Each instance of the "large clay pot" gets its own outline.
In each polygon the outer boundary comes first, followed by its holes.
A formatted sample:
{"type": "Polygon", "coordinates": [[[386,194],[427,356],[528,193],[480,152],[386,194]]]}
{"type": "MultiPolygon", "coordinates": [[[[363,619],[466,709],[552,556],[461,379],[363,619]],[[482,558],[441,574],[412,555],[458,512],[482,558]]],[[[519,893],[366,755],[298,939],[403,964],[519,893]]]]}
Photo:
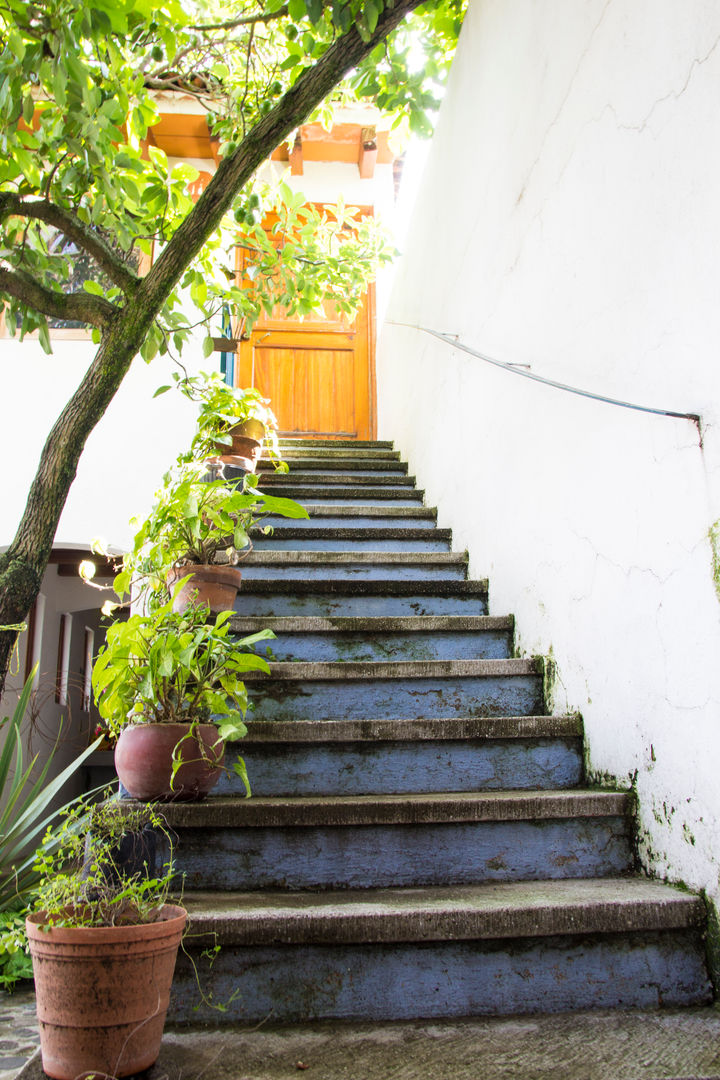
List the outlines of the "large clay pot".
{"type": "Polygon", "coordinates": [[[183,908],[165,904],[158,921],[148,924],[92,928],[86,927],[40,928],[45,920],[43,913],[31,914],[25,922],[33,963],[43,1071],[56,1080],[72,1080],[90,1073],[120,1078],[148,1069],[158,1058],[179,943],[188,917],[183,908]]]}
{"type": "Polygon", "coordinates": [[[236,567],[227,565],[205,565],[189,564],[182,567],[171,569],[167,576],[168,587],[173,588],[178,581],[185,581],[173,600],[173,611],[182,612],[192,604],[209,604],[211,614],[215,614],[232,609],[241,583],[242,572],[236,567]]]}
{"type": "Polygon", "coordinates": [[[115,768],[120,781],[131,796],[142,800],[181,801],[193,801],[203,799],[220,779],[224,757],[224,744],[219,737],[217,727],[212,724],[196,725],[196,735],[186,738],[191,725],[182,723],[154,724],[129,725],[121,733],[115,749],[115,768]],[[174,749],[180,743],[181,766],[172,779],[172,762],[174,749]]]}

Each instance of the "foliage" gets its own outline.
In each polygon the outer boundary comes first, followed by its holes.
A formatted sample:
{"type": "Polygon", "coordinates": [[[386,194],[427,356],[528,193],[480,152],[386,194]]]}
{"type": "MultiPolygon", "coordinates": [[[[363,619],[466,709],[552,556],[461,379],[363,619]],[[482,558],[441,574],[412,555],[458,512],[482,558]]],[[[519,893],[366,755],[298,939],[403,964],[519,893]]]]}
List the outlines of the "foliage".
{"type": "Polygon", "coordinates": [[[5,741],[0,758],[0,832],[0,912],[14,910],[35,888],[39,877],[33,865],[35,847],[43,833],[42,848],[50,853],[58,844],[53,828],[60,812],[48,809],[66,782],[80,767],[85,759],[96,747],[96,742],[83,752],[54,779],[48,780],[52,753],[34,780],[33,774],[37,761],[37,755],[25,766],[21,735],[21,725],[29,705],[34,671],[26,682],[12,717],[0,721],[0,731],[5,731],[5,741]]]}
{"type": "Polygon", "coordinates": [[[268,629],[237,641],[232,637],[229,622],[232,612],[223,612],[209,622],[207,606],[191,607],[181,613],[174,612],[169,602],[150,614],[135,613],[126,621],[117,621],[108,628],[106,644],[100,651],[93,670],[92,684],[99,711],[112,734],[117,735],[129,723],[211,722],[217,724],[220,737],[226,740],[242,738],[247,732],[242,719],[247,708],[247,692],[240,677],[249,670],[269,671],[266,660],[246,650],[258,642],[275,636],[268,629]]]}
{"type": "Polygon", "coordinates": [[[159,876],[150,876],[154,869],[149,858],[138,868],[124,866],[121,843],[125,837],[131,839],[131,847],[142,853],[148,829],[160,831],[170,840],[163,819],[149,806],[130,807],[117,800],[109,800],[92,806],[82,804],[66,813],[56,850],[39,852],[36,864],[40,882],[34,905],[35,910],[43,912],[49,925],[99,927],[154,922],[168,896],[173,873],[172,844],[170,857],[159,876]]]}
{"type": "Polygon", "coordinates": [[[264,515],[271,514],[292,518],[307,518],[307,511],[293,500],[260,493],[252,484],[255,478],[245,477],[240,486],[234,486],[221,479],[205,481],[206,465],[198,462],[184,462],[167,473],[149,515],[140,525],[131,550],[124,558],[122,571],[115,578],[114,589],[121,598],[139,584],[147,583],[150,602],[159,596],[164,600],[167,595],[166,576],[169,568],[194,564],[211,564],[219,551],[224,551],[229,562],[236,563],[242,550],[250,545],[250,531],[264,515]]]}
{"type": "MultiPolygon", "coordinates": [[[[0,285],[10,330],[37,331],[48,352],[47,315],[93,325],[98,341],[107,317],[122,307],[135,290],[137,256],[167,242],[194,207],[187,189],[198,173],[189,163],[171,165],[149,136],[159,119],[158,93],[180,93],[194,97],[204,108],[221,157],[232,157],[255,126],[273,113],[340,36],[356,30],[368,45],[391,4],[390,0],[323,4],[316,0],[272,1],[226,5],[213,0],[152,5],[145,0],[47,0],[43,3],[5,0],[0,4],[0,198],[0,254],[6,267],[0,285]],[[77,289],[75,267],[88,260],[98,271],[77,289]],[[31,279],[43,292],[26,288],[31,279]]],[[[250,323],[278,302],[303,315],[331,296],[341,310],[351,312],[369,275],[391,254],[369,220],[355,221],[350,231],[345,207],[334,214],[301,206],[305,200],[282,183],[277,190],[250,180],[237,194],[227,218],[188,266],[180,284],[206,319],[226,303],[236,318],[250,323]],[[236,245],[246,252],[248,278],[236,283],[232,251],[236,245]],[[275,221],[271,229],[262,225],[270,213],[275,221]]],[[[426,133],[463,15],[460,0],[421,6],[387,42],[380,42],[348,75],[335,96],[335,104],[371,98],[398,123],[426,133]]],[[[141,349],[146,359],[171,346],[181,350],[193,320],[180,313],[179,290],[172,289],[141,349]]],[[[332,105],[325,103],[319,115],[329,123],[332,105]]]]}
{"type": "Polygon", "coordinates": [[[11,992],[17,981],[32,978],[33,970],[24,928],[24,908],[0,912],[0,987],[11,992]]]}

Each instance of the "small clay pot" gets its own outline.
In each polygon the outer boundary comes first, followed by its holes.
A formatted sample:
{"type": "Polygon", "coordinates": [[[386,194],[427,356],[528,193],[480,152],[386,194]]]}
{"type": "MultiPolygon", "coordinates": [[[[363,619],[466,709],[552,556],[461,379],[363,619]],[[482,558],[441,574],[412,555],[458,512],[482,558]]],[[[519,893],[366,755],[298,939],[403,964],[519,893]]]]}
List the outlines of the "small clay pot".
{"type": "Polygon", "coordinates": [[[164,905],[157,921],[148,924],[101,927],[47,927],[43,912],[31,914],[25,922],[32,956],[43,1071],[55,1080],[70,1080],[91,1074],[113,1077],[130,1076],[148,1069],[158,1058],[179,943],[187,920],[185,909],[174,905],[164,905]]]}
{"type": "Polygon", "coordinates": [[[223,611],[232,610],[241,583],[242,573],[237,567],[226,565],[207,565],[189,564],[182,567],[171,569],[167,575],[167,585],[172,589],[179,581],[185,581],[173,600],[173,611],[181,612],[191,605],[209,604],[211,614],[218,614],[223,611]]]}
{"type": "Polygon", "coordinates": [[[224,743],[219,737],[217,727],[212,724],[197,724],[193,737],[187,738],[191,725],[187,723],[149,724],[128,725],[121,733],[115,749],[115,766],[118,777],[130,795],[141,800],[178,801],[198,801],[204,798],[215,785],[221,776],[224,757],[224,743]],[[172,779],[173,754],[179,743],[182,764],[172,779]]]}

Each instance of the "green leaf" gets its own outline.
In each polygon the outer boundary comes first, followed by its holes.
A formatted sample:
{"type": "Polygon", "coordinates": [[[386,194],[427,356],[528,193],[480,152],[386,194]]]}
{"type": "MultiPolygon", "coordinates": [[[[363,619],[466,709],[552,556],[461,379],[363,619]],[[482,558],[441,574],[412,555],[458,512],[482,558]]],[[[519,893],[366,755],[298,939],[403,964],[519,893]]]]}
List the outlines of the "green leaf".
{"type": "Polygon", "coordinates": [[[208,336],[204,339],[203,344],[203,355],[206,359],[210,357],[214,351],[214,343],[213,338],[208,336]]]}

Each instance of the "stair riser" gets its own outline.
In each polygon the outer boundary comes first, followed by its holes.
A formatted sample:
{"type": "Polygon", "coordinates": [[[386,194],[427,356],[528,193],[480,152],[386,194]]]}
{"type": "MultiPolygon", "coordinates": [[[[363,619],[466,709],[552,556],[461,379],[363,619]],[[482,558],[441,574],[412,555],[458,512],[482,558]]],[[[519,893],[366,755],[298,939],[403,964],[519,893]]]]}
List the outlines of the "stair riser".
{"type": "Polygon", "coordinates": [[[466,564],[462,563],[443,565],[382,564],[377,565],[357,563],[332,564],[328,563],[315,566],[299,564],[256,565],[249,563],[241,563],[240,567],[244,582],[258,579],[269,580],[306,580],[315,574],[320,574],[323,579],[347,581],[345,580],[464,580],[466,576],[466,564]]]}
{"type": "Polygon", "coordinates": [[[388,493],[383,495],[358,493],[357,489],[353,489],[351,493],[344,493],[341,489],[325,488],[321,490],[314,488],[310,491],[298,488],[278,489],[273,488],[269,494],[293,499],[303,505],[342,506],[407,507],[423,507],[423,498],[411,489],[404,493],[388,493]]]}
{"type": "Polygon", "coordinates": [[[544,711],[542,677],[534,675],[466,677],[313,681],[293,682],[289,680],[253,680],[248,687],[256,718],[266,720],[372,719],[376,718],[401,719],[411,716],[433,718],[468,716],[541,715],[544,711]]]}
{"type": "Polygon", "coordinates": [[[385,945],[258,947],[223,947],[209,971],[198,956],[201,986],[211,986],[215,1002],[227,1002],[239,988],[240,992],[225,1012],[218,1013],[202,1006],[193,1012],[199,998],[194,973],[187,957],[179,956],[169,1015],[171,1021],[209,1020],[214,1024],[303,1021],[326,1018],[366,1021],[480,1015],[503,1015],[594,1008],[650,1008],[707,1004],[712,998],[704,967],[704,950],[700,934],[692,931],[637,934],[617,934],[600,937],[541,938],[487,941],[385,945]]]}
{"type": "Polygon", "coordinates": [[[253,548],[258,551],[300,550],[315,551],[392,552],[425,553],[447,552],[451,549],[449,541],[437,538],[428,530],[427,539],[407,538],[388,538],[368,536],[362,539],[352,539],[337,538],[330,535],[326,537],[304,537],[289,539],[284,539],[282,529],[276,528],[273,536],[253,538],[253,548]]]}
{"type": "MultiPolygon", "coordinates": [[[[567,788],[579,785],[582,778],[582,744],[580,738],[556,739],[441,742],[433,741],[282,746],[242,744],[237,749],[245,761],[254,796],[315,796],[393,794],[453,791],[484,791],[567,788]]],[[[244,794],[239,778],[225,774],[215,789],[217,795],[244,794]]],[[[234,751],[226,756],[229,766],[235,756],[234,751]]]]}
{"type": "Polygon", "coordinates": [[[242,616],[322,616],[327,617],[342,616],[463,615],[487,615],[487,600],[480,595],[456,596],[433,596],[409,595],[405,596],[373,595],[294,594],[282,591],[255,594],[248,588],[240,591],[235,603],[235,611],[242,616]]]}
{"type": "Polygon", "coordinates": [[[619,816],[541,821],[468,822],[443,824],[384,825],[192,830],[177,826],[176,866],[179,875],[186,871],[185,888],[223,891],[279,888],[300,890],[381,888],[397,886],[414,887],[434,885],[612,876],[630,871],[631,863],[627,820],[619,816]]]}
{"type": "Polygon", "coordinates": [[[503,659],[512,656],[512,632],[499,630],[478,632],[392,633],[378,634],[366,633],[281,633],[270,643],[277,660],[294,660],[310,662],[375,661],[421,661],[467,659],[503,659]]]}
{"type": "Polygon", "coordinates": [[[389,461],[367,462],[354,462],[350,460],[343,463],[336,463],[328,466],[327,461],[306,459],[301,461],[288,462],[290,472],[282,474],[270,472],[261,469],[259,474],[263,477],[270,476],[294,477],[299,474],[308,472],[316,476],[320,480],[326,476],[343,476],[350,474],[359,478],[374,478],[378,476],[395,477],[408,475],[408,467],[406,463],[389,461]]]}
{"type": "MultiPolygon", "coordinates": [[[[399,529],[410,528],[415,529],[432,530],[437,526],[433,517],[407,516],[396,515],[366,516],[361,513],[335,516],[332,512],[327,514],[313,515],[306,519],[293,519],[293,528],[302,529],[310,529],[319,527],[330,528],[351,528],[384,529],[390,528],[399,529]]],[[[263,519],[263,525],[269,525],[276,529],[288,520],[284,518],[271,515],[263,519]]]]}

